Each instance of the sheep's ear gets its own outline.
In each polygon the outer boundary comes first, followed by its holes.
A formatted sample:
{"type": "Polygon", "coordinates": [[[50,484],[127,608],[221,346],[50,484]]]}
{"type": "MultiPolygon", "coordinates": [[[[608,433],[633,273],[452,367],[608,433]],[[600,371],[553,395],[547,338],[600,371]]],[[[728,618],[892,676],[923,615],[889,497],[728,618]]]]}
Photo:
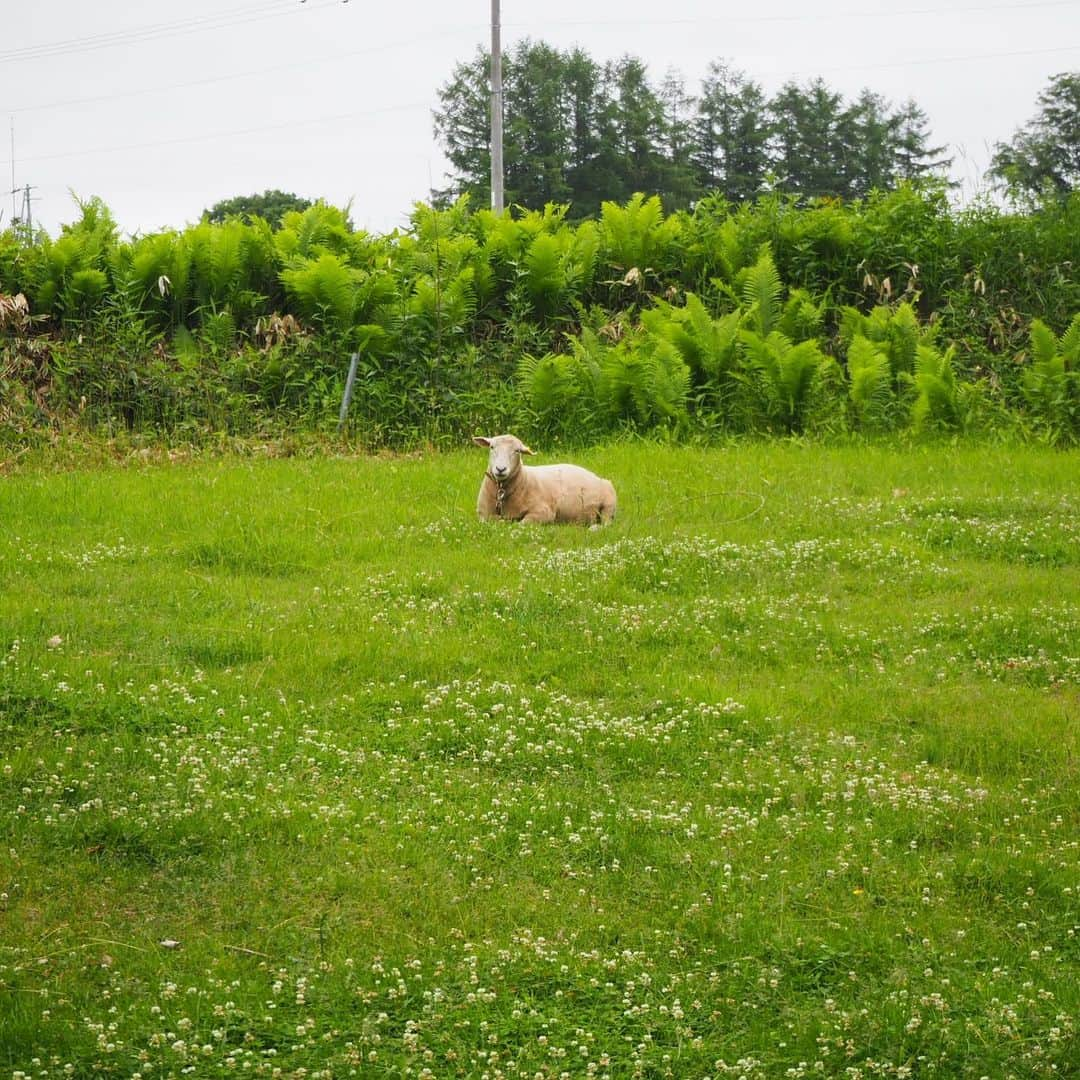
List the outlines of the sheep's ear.
{"type": "Polygon", "coordinates": [[[473,438],[473,442],[477,445],[487,448],[491,448],[491,439],[486,437],[477,436],[473,438]]]}
{"type": "Polygon", "coordinates": [[[520,449],[520,454],[531,455],[535,455],[535,451],[526,446],[523,443],[520,449]]]}

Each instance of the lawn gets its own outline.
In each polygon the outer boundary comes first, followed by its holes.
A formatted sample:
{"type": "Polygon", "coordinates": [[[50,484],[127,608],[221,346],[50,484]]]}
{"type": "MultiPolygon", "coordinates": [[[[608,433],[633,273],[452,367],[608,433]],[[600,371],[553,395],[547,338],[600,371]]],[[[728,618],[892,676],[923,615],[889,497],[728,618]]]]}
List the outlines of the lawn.
{"type": "Polygon", "coordinates": [[[535,1077],[1020,1077],[1080,1074],[1080,454],[1021,447],[867,448],[758,443],[712,450],[617,444],[574,455],[617,484],[620,515],[604,530],[477,523],[473,505],[486,460],[479,450],[415,457],[218,458],[65,472],[26,467],[0,483],[0,1076],[535,1077]]]}

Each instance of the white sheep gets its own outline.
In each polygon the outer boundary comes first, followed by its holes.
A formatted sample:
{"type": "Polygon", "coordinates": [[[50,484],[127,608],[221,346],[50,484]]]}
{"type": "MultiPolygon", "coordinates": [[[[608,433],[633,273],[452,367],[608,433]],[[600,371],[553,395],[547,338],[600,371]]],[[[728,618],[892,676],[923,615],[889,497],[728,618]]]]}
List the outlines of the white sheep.
{"type": "Polygon", "coordinates": [[[521,456],[535,453],[515,436],[505,434],[492,437],[474,437],[474,443],[489,449],[489,463],[478,495],[477,512],[482,520],[500,518],[516,521],[546,523],[606,524],[613,518],[616,508],[616,494],[612,483],[579,466],[567,464],[530,467],[522,465],[521,456]]]}

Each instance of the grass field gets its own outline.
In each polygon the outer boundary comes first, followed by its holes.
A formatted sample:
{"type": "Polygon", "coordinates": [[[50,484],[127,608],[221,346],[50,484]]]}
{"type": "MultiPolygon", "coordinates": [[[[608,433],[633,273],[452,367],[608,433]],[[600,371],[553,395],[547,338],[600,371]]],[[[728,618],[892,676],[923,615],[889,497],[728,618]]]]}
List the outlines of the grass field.
{"type": "Polygon", "coordinates": [[[533,1077],[1011,1077],[1080,1075],[1080,456],[1012,446],[892,450],[757,444],[707,452],[620,444],[575,456],[617,483],[621,514],[607,530],[479,525],[472,512],[485,460],[480,450],[417,458],[229,459],[83,471],[25,470],[0,482],[0,1076],[533,1077]]]}

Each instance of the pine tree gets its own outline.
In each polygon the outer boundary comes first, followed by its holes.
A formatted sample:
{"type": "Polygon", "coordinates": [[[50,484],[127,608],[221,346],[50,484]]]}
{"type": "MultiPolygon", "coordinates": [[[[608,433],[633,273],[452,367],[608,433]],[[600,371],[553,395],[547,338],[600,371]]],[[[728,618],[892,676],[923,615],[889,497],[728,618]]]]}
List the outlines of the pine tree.
{"type": "Polygon", "coordinates": [[[572,142],[565,102],[565,77],[567,65],[565,55],[545,44],[524,40],[516,46],[504,67],[504,155],[506,202],[540,210],[549,202],[564,203],[572,199],[573,193],[566,176],[572,142]]]}
{"type": "Polygon", "coordinates": [[[694,147],[692,158],[698,185],[702,191],[718,191],[731,201],[743,201],[752,198],[760,191],[769,168],[768,145],[770,130],[763,90],[742,73],[718,61],[710,65],[697,102],[696,118],[693,125],[694,147]]]}
{"type": "Polygon", "coordinates": [[[942,156],[948,148],[944,145],[929,146],[929,120],[926,113],[910,98],[892,117],[893,156],[894,160],[890,187],[902,180],[915,180],[946,172],[954,161],[952,156],[942,156]]]}
{"type": "Polygon", "coordinates": [[[610,197],[623,202],[635,193],[655,194],[663,190],[666,172],[662,151],[664,136],[664,106],[648,82],[646,67],[638,58],[627,56],[606,67],[606,77],[612,89],[609,135],[611,144],[622,160],[620,191],[610,197]]]}
{"type": "Polygon", "coordinates": [[[832,92],[820,77],[803,88],[789,81],[769,103],[773,129],[772,152],[778,187],[808,197],[837,196],[845,194],[845,166],[849,153],[844,141],[842,99],[840,93],[832,92]]]}
{"type": "Polygon", "coordinates": [[[1047,192],[1061,198],[1080,188],[1080,72],[1060,74],[1052,78],[1050,84],[1038,97],[1039,113],[1028,125],[1018,131],[1010,143],[997,143],[989,172],[1015,197],[1037,197],[1047,192]]]}
{"type": "Polygon", "coordinates": [[[449,203],[462,194],[468,194],[477,206],[489,206],[491,201],[490,110],[489,83],[490,55],[481,48],[471,61],[457,64],[450,80],[438,90],[439,106],[433,113],[435,135],[442,143],[453,170],[449,176],[449,187],[431,194],[436,202],[449,203]]]}
{"type": "Polygon", "coordinates": [[[665,174],[661,195],[667,210],[686,209],[694,201],[697,191],[692,160],[693,144],[693,113],[695,99],[687,93],[684,80],[680,73],[672,69],[667,72],[660,88],[660,99],[664,108],[663,153],[665,161],[665,174]]]}

